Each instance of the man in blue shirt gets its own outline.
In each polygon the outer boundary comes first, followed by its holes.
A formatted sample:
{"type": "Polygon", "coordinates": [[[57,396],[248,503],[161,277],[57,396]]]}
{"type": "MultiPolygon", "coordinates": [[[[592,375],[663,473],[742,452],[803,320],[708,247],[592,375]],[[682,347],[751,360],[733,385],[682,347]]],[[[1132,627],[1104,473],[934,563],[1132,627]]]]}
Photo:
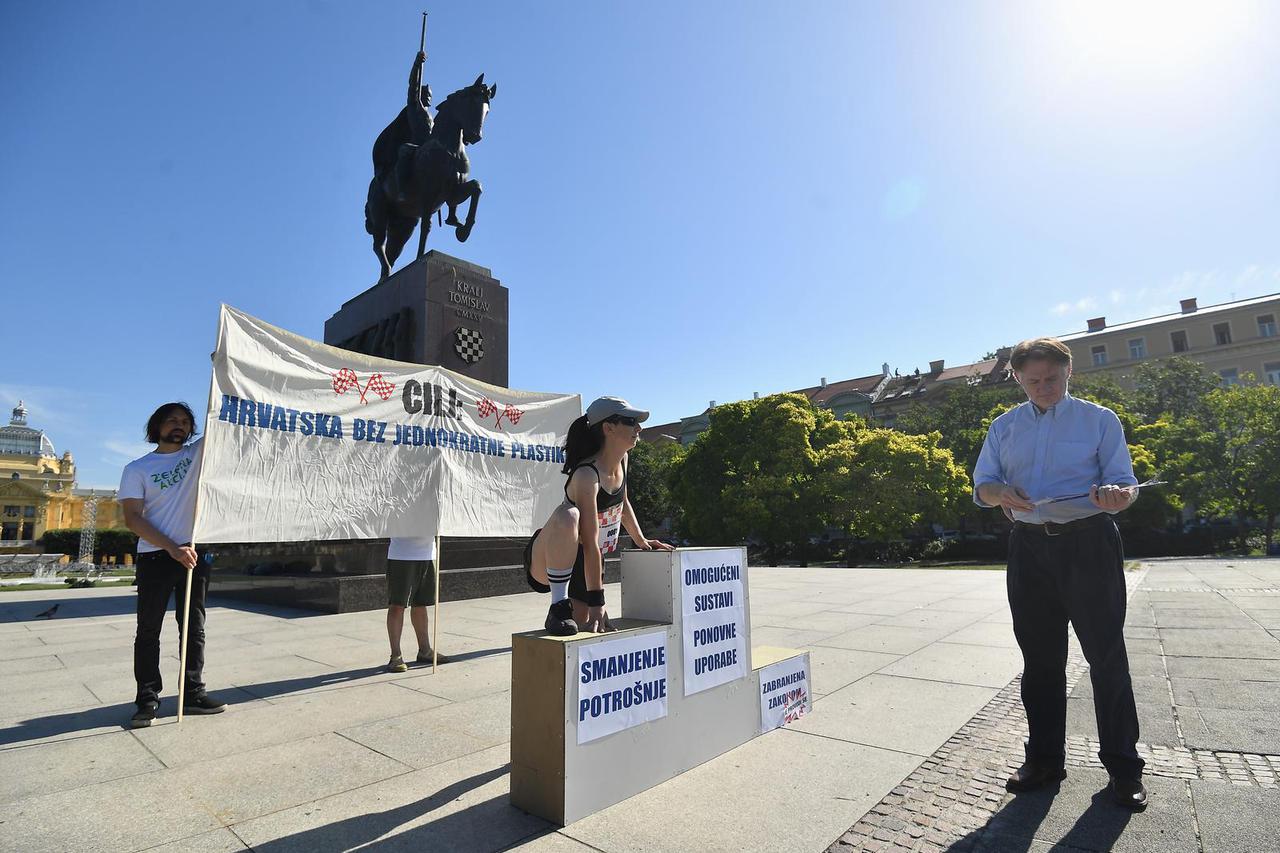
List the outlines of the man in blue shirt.
{"type": "Polygon", "coordinates": [[[1123,634],[1127,598],[1123,570],[1123,545],[1112,515],[1129,507],[1139,494],[1122,426],[1112,410],[1068,395],[1072,352],[1056,338],[1042,338],[1019,343],[1009,363],[1029,400],[994,419],[974,470],[975,503],[983,507],[999,506],[1014,524],[1009,545],[1007,587],[1015,635],[1024,657],[1021,693],[1030,728],[1024,763],[1006,783],[1011,792],[1028,791],[1065,778],[1067,624],[1072,623],[1090,668],[1100,745],[1099,758],[1110,774],[1115,801],[1134,810],[1144,808],[1148,797],[1141,780],[1144,763],[1136,751],[1138,722],[1123,634]],[[1052,500],[1073,495],[1086,495],[1072,500],[1052,500]]]}

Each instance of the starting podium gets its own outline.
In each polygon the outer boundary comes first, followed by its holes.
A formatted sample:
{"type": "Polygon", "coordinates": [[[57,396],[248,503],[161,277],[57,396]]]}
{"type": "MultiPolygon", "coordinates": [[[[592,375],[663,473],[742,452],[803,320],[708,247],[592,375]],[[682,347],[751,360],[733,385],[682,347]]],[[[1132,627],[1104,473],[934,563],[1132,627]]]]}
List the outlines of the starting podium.
{"type": "Polygon", "coordinates": [[[751,646],[748,574],[745,548],[686,548],[673,551],[627,551],[622,554],[622,602],[616,633],[556,637],[537,632],[512,635],[511,803],[518,808],[564,826],[685,772],[811,710],[809,654],[805,651],[751,646]]]}

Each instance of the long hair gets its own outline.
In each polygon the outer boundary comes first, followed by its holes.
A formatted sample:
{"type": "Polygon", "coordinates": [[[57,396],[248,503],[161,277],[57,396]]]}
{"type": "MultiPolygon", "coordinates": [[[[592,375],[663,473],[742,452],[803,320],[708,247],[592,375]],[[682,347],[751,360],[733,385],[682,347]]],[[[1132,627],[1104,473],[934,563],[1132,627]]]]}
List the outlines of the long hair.
{"type": "Polygon", "coordinates": [[[167,419],[174,409],[180,409],[187,415],[193,427],[189,438],[195,436],[198,432],[195,417],[190,407],[184,402],[177,401],[164,404],[157,408],[147,421],[146,430],[146,442],[154,444],[160,444],[159,430],[165,419],[167,419]]]}
{"type": "Polygon", "coordinates": [[[604,445],[603,422],[589,426],[587,416],[583,415],[574,421],[569,428],[565,450],[566,462],[562,469],[563,473],[568,474],[583,460],[597,454],[604,445]]]}

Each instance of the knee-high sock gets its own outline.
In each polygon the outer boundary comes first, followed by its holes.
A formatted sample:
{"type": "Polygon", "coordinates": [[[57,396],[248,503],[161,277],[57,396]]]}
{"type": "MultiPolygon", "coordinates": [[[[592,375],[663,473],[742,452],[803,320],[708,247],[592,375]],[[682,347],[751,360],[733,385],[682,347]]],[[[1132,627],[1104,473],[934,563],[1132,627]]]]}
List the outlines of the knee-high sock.
{"type": "Polygon", "coordinates": [[[552,605],[568,598],[568,587],[573,572],[573,568],[559,569],[547,568],[547,575],[548,583],[551,589],[552,605]]]}

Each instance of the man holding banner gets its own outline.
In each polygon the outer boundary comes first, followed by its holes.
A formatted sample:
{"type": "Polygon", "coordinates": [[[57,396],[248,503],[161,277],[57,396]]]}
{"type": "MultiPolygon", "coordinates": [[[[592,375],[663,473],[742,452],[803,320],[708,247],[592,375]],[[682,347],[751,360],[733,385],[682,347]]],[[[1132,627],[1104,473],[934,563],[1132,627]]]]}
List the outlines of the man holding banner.
{"type": "Polygon", "coordinates": [[[160,634],[169,599],[176,593],[175,617],[183,634],[190,625],[183,705],[186,713],[211,714],[225,710],[225,703],[207,695],[203,681],[205,601],[209,580],[209,567],[200,563],[191,543],[202,440],[186,443],[195,433],[193,413],[185,403],[173,402],[160,406],[147,421],[146,440],[157,445],[156,450],[125,466],[118,494],[127,527],[137,535],[137,629],[134,648],[137,711],[129,722],[132,728],[150,727],[158,709],[162,678],[159,666],[160,634]],[[192,580],[190,619],[185,618],[183,610],[188,577],[192,580]]]}

